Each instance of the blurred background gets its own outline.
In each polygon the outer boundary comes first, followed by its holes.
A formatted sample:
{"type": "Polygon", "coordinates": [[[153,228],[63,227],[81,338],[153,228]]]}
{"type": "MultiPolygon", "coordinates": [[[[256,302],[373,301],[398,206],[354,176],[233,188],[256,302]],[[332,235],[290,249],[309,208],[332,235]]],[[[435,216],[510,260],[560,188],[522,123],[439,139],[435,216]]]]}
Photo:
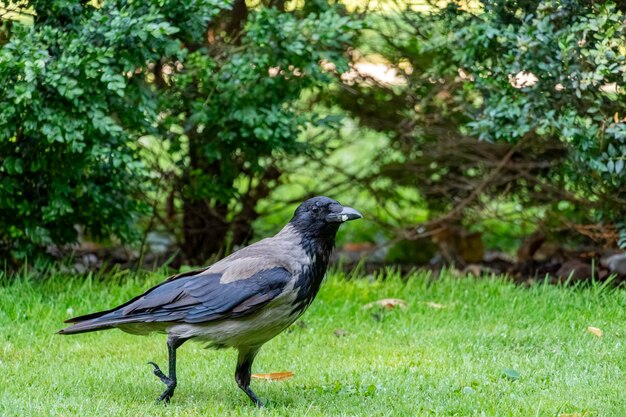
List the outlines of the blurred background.
{"type": "Polygon", "coordinates": [[[77,272],[106,267],[147,268],[206,264],[248,243],[276,233],[289,220],[297,204],[314,195],[326,195],[358,209],[367,218],[340,231],[336,259],[340,267],[373,270],[389,267],[402,269],[453,267],[465,274],[507,273],[520,282],[551,275],[555,280],[626,277],[626,177],[624,169],[626,156],[626,6],[621,2],[587,0],[377,1],[226,1],[26,0],[0,3],[0,257],[4,275],[23,267],[57,262],[77,272]]]}

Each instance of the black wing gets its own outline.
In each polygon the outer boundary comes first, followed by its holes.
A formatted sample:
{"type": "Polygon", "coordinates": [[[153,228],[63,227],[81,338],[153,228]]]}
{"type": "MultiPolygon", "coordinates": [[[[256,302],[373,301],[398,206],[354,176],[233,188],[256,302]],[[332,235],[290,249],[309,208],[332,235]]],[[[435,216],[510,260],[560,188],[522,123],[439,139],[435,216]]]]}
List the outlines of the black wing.
{"type": "Polygon", "coordinates": [[[67,321],[76,324],[59,332],[65,334],[99,330],[132,323],[151,323],[166,322],[201,323],[230,318],[239,318],[253,313],[281,294],[288,282],[292,279],[292,274],[285,269],[277,266],[259,271],[248,277],[225,283],[220,283],[221,273],[208,274],[203,271],[196,275],[182,275],[162,283],[130,301],[114,309],[75,318],[67,321]]]}

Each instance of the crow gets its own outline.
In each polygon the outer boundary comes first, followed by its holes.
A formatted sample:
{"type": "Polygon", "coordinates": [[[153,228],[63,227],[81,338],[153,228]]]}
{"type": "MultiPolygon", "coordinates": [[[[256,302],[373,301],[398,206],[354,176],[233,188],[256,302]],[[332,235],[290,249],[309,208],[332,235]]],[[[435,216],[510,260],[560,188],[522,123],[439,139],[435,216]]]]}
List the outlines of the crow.
{"type": "Polygon", "coordinates": [[[262,345],[290,326],[309,306],[317,294],[325,274],[338,229],[343,222],[363,218],[359,212],[327,197],[318,196],[307,200],[298,207],[289,223],[277,234],[241,249],[206,268],[175,275],[122,305],[109,310],[85,315],[67,320],[71,326],[58,332],[64,335],[118,328],[131,334],[166,333],[169,359],[169,375],[165,375],[155,362],[148,362],[154,367],[153,372],[167,386],[156,402],[169,402],[177,385],[176,368],[176,351],[185,341],[193,339],[214,348],[236,348],[238,352],[235,381],[257,407],[264,406],[250,387],[252,364],[262,345]]]}

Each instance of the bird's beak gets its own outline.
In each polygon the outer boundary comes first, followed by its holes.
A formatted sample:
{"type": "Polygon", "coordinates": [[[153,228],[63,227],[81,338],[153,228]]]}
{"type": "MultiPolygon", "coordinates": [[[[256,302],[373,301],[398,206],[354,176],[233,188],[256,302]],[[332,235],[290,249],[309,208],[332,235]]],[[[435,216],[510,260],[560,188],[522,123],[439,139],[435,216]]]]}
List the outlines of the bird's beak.
{"type": "Polygon", "coordinates": [[[342,223],[348,221],[359,219],[363,217],[358,211],[352,208],[348,207],[343,207],[341,212],[337,213],[332,213],[327,216],[326,219],[329,222],[338,222],[342,223]]]}

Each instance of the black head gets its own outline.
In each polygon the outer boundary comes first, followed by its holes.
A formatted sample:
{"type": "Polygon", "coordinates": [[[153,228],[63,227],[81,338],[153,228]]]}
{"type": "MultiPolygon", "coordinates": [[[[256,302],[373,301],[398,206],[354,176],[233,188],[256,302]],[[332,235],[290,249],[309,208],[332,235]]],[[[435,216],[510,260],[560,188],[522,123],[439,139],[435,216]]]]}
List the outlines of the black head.
{"type": "Polygon", "coordinates": [[[349,207],[345,207],[336,201],[327,197],[319,196],[307,200],[300,205],[296,210],[290,223],[296,227],[300,232],[312,237],[319,237],[334,238],[336,232],[340,225],[344,222],[358,219],[364,217],[357,211],[349,207]]]}

